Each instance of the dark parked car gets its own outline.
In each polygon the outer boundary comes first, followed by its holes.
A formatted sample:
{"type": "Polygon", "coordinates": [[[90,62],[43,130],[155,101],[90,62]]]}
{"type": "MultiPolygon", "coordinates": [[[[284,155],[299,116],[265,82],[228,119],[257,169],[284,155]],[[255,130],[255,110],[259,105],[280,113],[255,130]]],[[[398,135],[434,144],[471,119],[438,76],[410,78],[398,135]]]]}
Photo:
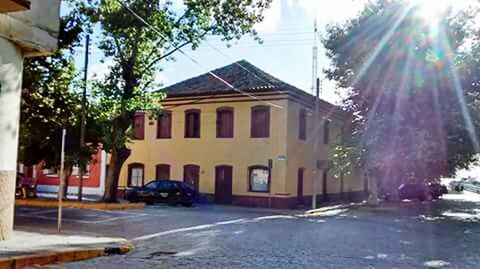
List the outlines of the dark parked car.
{"type": "Polygon", "coordinates": [[[444,194],[448,194],[448,190],[446,186],[436,182],[428,182],[427,185],[430,192],[431,197],[435,199],[437,199],[444,194]]]}
{"type": "Polygon", "coordinates": [[[409,199],[409,200],[416,199],[422,201],[426,200],[431,197],[431,195],[427,185],[422,183],[406,183],[399,186],[398,191],[399,196],[400,200],[409,199]]]}
{"type": "Polygon", "coordinates": [[[175,205],[180,204],[184,206],[191,206],[193,203],[197,195],[197,191],[193,187],[186,183],[173,180],[155,180],[141,187],[135,187],[127,190],[126,195],[127,200],[131,202],[144,202],[148,204],[152,204],[156,202],[162,202],[167,203],[170,205],[175,205]]]}

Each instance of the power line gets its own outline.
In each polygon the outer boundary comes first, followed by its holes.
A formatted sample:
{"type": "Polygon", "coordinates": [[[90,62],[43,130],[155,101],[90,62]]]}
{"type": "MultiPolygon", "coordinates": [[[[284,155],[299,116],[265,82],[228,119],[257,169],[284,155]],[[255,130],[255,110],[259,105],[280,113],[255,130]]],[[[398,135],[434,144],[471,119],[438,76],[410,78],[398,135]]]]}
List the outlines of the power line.
{"type": "Polygon", "coordinates": [[[208,73],[231,89],[238,92],[250,97],[253,99],[261,101],[266,103],[271,106],[283,109],[283,107],[273,103],[266,101],[261,100],[256,96],[239,89],[238,89],[228,82],[216,74],[212,71],[211,71],[196,60],[184,52],[181,48],[176,45],[174,41],[170,40],[170,38],[166,37],[155,27],[148,22],[120,0],[115,0],[119,3],[125,8],[133,15],[144,24],[151,29],[167,42],[171,43],[173,47],[195,64],[206,70],[208,73]]]}
{"type": "MultiPolygon", "coordinates": [[[[218,49],[220,50],[225,50],[244,49],[259,49],[270,48],[281,47],[306,46],[310,46],[312,45],[311,41],[310,43],[296,43],[286,44],[268,45],[264,45],[260,46],[256,45],[240,46],[236,46],[221,48],[218,49]]],[[[206,47],[202,47],[194,50],[198,51],[213,50],[210,48],[206,47]]]]}

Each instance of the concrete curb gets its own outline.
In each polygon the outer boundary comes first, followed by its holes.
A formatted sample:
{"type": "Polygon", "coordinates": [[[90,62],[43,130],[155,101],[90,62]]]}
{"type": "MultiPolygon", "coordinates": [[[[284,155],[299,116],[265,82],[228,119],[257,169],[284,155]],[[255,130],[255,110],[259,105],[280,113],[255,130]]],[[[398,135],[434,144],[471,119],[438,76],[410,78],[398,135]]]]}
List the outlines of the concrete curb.
{"type": "MultiPolygon", "coordinates": [[[[67,201],[62,202],[63,207],[67,207],[85,209],[91,209],[114,210],[119,210],[140,209],[144,209],[145,205],[144,203],[115,204],[103,203],[87,202],[67,201]]],[[[47,200],[25,199],[15,199],[15,205],[18,206],[39,207],[58,208],[58,201],[54,200],[47,200]]]]}
{"type": "Polygon", "coordinates": [[[44,265],[58,262],[65,263],[91,259],[103,256],[116,255],[121,255],[125,254],[133,249],[133,245],[125,243],[118,246],[97,247],[79,248],[71,248],[46,251],[41,251],[37,253],[25,255],[20,255],[8,257],[0,257],[0,269],[16,269],[34,265],[44,265]]]}

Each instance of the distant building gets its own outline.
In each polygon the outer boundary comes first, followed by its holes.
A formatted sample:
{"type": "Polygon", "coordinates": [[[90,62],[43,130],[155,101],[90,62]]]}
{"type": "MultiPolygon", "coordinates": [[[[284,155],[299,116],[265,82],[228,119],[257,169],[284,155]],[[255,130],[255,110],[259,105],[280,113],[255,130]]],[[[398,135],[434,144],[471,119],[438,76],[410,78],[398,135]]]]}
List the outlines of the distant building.
{"type": "MultiPolygon", "coordinates": [[[[83,177],[83,194],[101,196],[104,194],[106,173],[106,154],[104,151],[100,151],[93,155],[91,162],[87,167],[87,172],[83,177]]],[[[47,193],[56,194],[58,193],[59,179],[59,172],[57,169],[44,167],[42,163],[41,163],[32,167],[24,167],[23,169],[25,176],[35,178],[38,184],[37,190],[41,193],[47,193]]],[[[78,176],[78,167],[74,167],[71,175],[68,180],[68,194],[77,196],[79,183],[78,176]]]]}
{"type": "Polygon", "coordinates": [[[133,152],[121,170],[119,189],[145,184],[154,179],[171,179],[187,181],[216,203],[281,208],[291,208],[303,204],[309,204],[312,196],[312,182],[314,167],[318,164],[317,183],[318,201],[346,198],[360,198],[363,193],[363,181],[350,176],[344,176],[343,184],[329,173],[329,155],[332,145],[340,141],[343,132],[349,128],[346,112],[321,99],[319,130],[313,130],[313,114],[315,97],[295,87],[277,79],[244,60],[212,71],[236,89],[233,89],[207,73],[181,82],[164,89],[168,96],[163,103],[165,111],[157,120],[140,112],[135,115],[134,128],[136,139],[129,146],[133,152]],[[313,153],[314,135],[319,137],[318,153],[313,153]]]}

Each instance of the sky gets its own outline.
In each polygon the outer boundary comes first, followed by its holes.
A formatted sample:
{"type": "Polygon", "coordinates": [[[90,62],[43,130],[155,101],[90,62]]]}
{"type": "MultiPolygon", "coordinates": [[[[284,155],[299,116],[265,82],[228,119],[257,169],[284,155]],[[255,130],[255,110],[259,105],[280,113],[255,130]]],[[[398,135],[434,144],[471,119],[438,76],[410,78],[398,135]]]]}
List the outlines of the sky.
{"type": "MultiPolygon", "coordinates": [[[[165,86],[202,74],[210,70],[227,65],[233,62],[244,59],[268,73],[307,92],[311,92],[312,82],[312,50],[314,39],[314,19],[317,18],[318,29],[320,33],[325,32],[325,26],[330,23],[340,23],[356,15],[365,4],[366,0],[337,0],[333,1],[319,0],[273,0],[270,9],[266,11],[264,21],[254,27],[264,42],[260,44],[248,36],[244,37],[239,41],[229,48],[216,37],[208,38],[208,42],[223,53],[217,51],[208,45],[203,45],[193,51],[189,47],[183,51],[200,63],[201,67],[195,64],[191,60],[179,53],[174,55],[175,61],[165,61],[160,64],[164,71],[157,74],[157,80],[165,86]]],[[[91,56],[89,68],[89,76],[101,76],[109,70],[109,61],[101,63],[101,52],[94,48],[91,56]]],[[[321,98],[337,104],[341,99],[336,93],[334,82],[322,81],[321,98]]],[[[319,70],[328,67],[329,63],[323,48],[319,42],[319,70]]],[[[76,57],[76,62],[79,71],[83,69],[83,53],[80,49],[76,57]]],[[[181,7],[182,0],[174,0],[176,6],[181,7]]],[[[323,72],[319,72],[320,77],[323,72]]]]}

